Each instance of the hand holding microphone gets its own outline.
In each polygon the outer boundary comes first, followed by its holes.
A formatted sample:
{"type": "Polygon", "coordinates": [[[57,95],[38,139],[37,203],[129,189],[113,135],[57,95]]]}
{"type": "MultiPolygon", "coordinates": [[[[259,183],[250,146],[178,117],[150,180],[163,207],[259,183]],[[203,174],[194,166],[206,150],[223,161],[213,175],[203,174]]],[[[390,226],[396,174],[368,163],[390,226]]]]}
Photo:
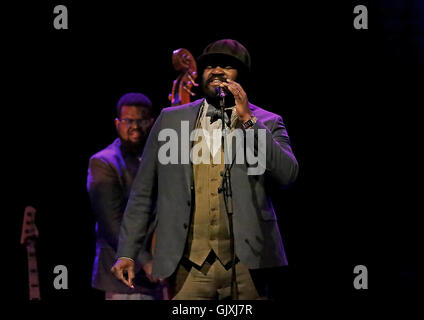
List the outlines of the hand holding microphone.
{"type": "Polygon", "coordinates": [[[242,122],[248,121],[251,117],[251,114],[248,102],[247,94],[243,89],[240,84],[234,81],[227,78],[220,83],[216,88],[217,95],[221,97],[225,97],[228,92],[234,96],[236,107],[236,111],[239,118],[242,122]]]}

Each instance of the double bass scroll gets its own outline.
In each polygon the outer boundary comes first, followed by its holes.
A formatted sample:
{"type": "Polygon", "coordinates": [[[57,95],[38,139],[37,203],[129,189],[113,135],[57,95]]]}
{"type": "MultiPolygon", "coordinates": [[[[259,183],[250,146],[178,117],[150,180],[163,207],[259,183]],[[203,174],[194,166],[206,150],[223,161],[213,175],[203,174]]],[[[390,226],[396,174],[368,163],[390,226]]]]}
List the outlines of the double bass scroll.
{"type": "Polygon", "coordinates": [[[181,48],[173,51],[172,59],[172,63],[175,70],[180,72],[180,73],[173,83],[172,92],[168,97],[171,102],[171,106],[176,106],[188,103],[190,102],[191,96],[195,95],[191,90],[193,86],[197,87],[199,85],[194,81],[197,77],[197,67],[196,62],[194,58],[190,52],[187,49],[181,48]]]}

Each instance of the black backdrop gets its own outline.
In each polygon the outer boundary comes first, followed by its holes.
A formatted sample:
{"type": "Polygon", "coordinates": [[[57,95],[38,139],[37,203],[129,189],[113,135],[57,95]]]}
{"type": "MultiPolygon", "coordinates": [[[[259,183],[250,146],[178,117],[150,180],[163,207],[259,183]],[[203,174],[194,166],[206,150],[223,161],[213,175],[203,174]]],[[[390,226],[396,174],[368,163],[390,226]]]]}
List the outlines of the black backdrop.
{"type": "Polygon", "coordinates": [[[94,225],[85,188],[88,158],[112,142],[116,135],[113,123],[116,101],[126,92],[142,92],[152,99],[156,114],[170,103],[167,99],[175,75],[171,62],[172,51],[183,46],[197,57],[208,43],[223,38],[235,38],[247,47],[252,57],[252,79],[248,96],[253,103],[283,116],[300,166],[299,180],[289,189],[275,196],[280,228],[286,248],[290,266],[274,276],[279,300],[304,301],[398,301],[399,297],[411,293],[420,286],[419,267],[420,235],[416,219],[419,211],[414,202],[420,193],[414,182],[419,180],[417,153],[418,109],[422,105],[423,23],[423,5],[418,1],[399,1],[392,0],[339,3],[295,1],[281,4],[254,3],[159,5],[135,3],[79,3],[64,1],[60,3],[21,5],[3,11],[8,21],[5,31],[6,65],[12,70],[7,80],[10,89],[4,93],[4,115],[6,122],[6,175],[11,177],[6,202],[13,204],[11,209],[13,236],[7,238],[14,253],[19,252],[11,279],[13,297],[23,301],[27,299],[25,251],[18,243],[24,206],[33,204],[38,210],[37,223],[40,233],[38,249],[42,299],[47,300],[98,300],[102,295],[89,287],[94,250],[94,225]],[[358,4],[367,4],[369,12],[369,30],[354,30],[353,25],[353,7],[358,4]],[[53,7],[58,4],[66,4],[69,14],[69,30],[54,30],[53,25],[53,7]],[[367,266],[369,273],[369,290],[356,291],[353,287],[353,267],[361,264],[367,266]],[[67,266],[69,274],[69,290],[53,289],[53,267],[60,264],[67,266]]]}

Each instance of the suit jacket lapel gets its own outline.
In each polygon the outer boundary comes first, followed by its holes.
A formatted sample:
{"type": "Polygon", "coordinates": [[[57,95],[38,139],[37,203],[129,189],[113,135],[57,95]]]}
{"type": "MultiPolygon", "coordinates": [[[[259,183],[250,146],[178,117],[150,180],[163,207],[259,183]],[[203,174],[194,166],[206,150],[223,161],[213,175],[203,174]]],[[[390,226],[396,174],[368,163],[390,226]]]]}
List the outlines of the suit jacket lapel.
{"type": "MultiPolygon", "coordinates": [[[[201,99],[194,102],[192,107],[187,109],[187,113],[188,113],[184,120],[189,121],[189,138],[191,133],[195,128],[196,123],[200,109],[201,106],[204,100],[205,99],[201,99]]],[[[186,178],[186,187],[190,194],[191,190],[191,186],[193,185],[193,172],[191,160],[189,158],[189,163],[187,164],[183,164],[184,172],[184,174],[186,178]]],[[[189,153],[190,152],[191,152],[194,142],[195,141],[190,141],[189,145],[190,145],[189,153]]]]}
{"type": "Polygon", "coordinates": [[[116,159],[116,165],[117,167],[119,180],[122,188],[123,188],[125,196],[128,197],[133,180],[133,178],[129,171],[129,170],[125,161],[124,156],[121,149],[121,142],[119,138],[117,138],[112,145],[115,150],[115,151],[118,156],[116,159]]]}

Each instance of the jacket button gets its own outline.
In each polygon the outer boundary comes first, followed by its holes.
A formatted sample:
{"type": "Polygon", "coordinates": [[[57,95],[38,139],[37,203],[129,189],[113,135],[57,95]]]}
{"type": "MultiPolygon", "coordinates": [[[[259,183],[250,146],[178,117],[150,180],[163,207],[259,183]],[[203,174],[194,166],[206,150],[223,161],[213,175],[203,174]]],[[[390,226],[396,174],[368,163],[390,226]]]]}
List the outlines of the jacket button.
{"type": "Polygon", "coordinates": [[[187,202],[188,207],[189,206],[191,206],[191,203],[189,199],[187,202]]]}
{"type": "Polygon", "coordinates": [[[190,190],[194,191],[192,190],[194,190],[194,186],[192,184],[190,187],[190,190]]]}
{"type": "Polygon", "coordinates": [[[183,225],[184,229],[187,229],[188,226],[187,223],[184,223],[183,225]]]}

